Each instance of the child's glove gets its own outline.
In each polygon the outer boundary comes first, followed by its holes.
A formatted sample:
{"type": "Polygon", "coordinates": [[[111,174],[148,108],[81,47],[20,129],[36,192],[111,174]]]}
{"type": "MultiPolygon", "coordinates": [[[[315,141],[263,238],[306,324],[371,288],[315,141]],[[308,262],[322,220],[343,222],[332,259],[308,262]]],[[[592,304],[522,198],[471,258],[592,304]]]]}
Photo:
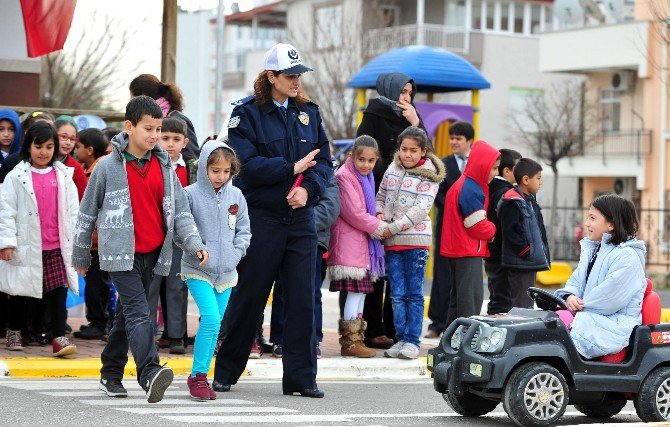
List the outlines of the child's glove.
{"type": "Polygon", "coordinates": [[[380,240],[384,238],[383,235],[388,232],[388,223],[382,221],[381,220],[377,228],[371,235],[372,238],[380,240]]]}

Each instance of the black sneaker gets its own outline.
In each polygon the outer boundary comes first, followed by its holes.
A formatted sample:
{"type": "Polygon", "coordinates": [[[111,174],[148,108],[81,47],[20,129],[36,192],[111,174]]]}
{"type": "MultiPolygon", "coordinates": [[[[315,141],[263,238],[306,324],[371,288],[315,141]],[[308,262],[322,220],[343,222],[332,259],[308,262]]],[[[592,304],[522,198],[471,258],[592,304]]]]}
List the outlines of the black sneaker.
{"type": "Polygon", "coordinates": [[[105,330],[95,326],[87,326],[86,328],[79,331],[75,331],[73,334],[74,337],[80,339],[91,340],[95,339],[96,340],[101,339],[106,332],[105,330]]]}
{"type": "Polygon", "coordinates": [[[280,345],[274,344],[276,345],[273,345],[272,353],[273,357],[278,358],[282,358],[282,346],[280,345]]]}
{"type": "Polygon", "coordinates": [[[122,384],[121,380],[117,379],[107,379],[101,378],[99,388],[101,390],[110,397],[123,398],[127,397],[128,395],[127,391],[122,384]]]}
{"type": "Polygon", "coordinates": [[[181,339],[170,339],[170,346],[169,353],[172,354],[185,354],[185,350],[184,341],[181,339]]]}
{"type": "Polygon", "coordinates": [[[148,403],[156,403],[162,400],[165,392],[172,382],[174,377],[173,371],[168,367],[162,367],[157,372],[152,379],[148,381],[146,394],[148,403]]]}

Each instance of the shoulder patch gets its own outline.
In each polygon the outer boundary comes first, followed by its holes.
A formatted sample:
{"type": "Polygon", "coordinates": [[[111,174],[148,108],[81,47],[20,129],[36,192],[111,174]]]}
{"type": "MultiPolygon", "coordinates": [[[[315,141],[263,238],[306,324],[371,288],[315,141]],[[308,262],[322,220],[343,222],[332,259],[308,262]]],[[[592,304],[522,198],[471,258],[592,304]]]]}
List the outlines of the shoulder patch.
{"type": "Polygon", "coordinates": [[[253,100],[254,98],[253,96],[250,96],[243,98],[232,103],[231,104],[231,105],[238,106],[243,105],[253,100]]]}
{"type": "Polygon", "coordinates": [[[229,119],[228,128],[234,128],[238,126],[240,122],[240,117],[238,116],[234,116],[229,119]]]}

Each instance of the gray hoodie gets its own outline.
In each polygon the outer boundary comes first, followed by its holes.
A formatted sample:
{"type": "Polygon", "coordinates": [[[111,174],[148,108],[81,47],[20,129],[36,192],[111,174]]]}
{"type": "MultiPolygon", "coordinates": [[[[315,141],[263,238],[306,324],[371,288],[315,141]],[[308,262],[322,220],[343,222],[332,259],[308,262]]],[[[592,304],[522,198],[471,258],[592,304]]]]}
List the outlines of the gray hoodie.
{"type": "MultiPolygon", "coordinates": [[[[111,139],[112,152],[100,160],[89,179],[88,185],[82,199],[73,238],[73,247],[72,262],[74,268],[89,268],[91,261],[91,236],[98,219],[98,248],[101,270],[110,272],[129,271],[133,268],[135,248],[134,225],[126,168],[126,161],[123,154],[128,144],[128,135],[123,131],[111,139]]],[[[150,153],[160,162],[163,179],[163,215],[166,234],[154,271],[156,275],[167,276],[170,270],[172,258],[172,238],[180,240],[179,246],[187,253],[194,254],[199,251],[207,249],[202,243],[188,206],[186,197],[173,169],[168,154],[157,144],[150,153]]]]}
{"type": "Polygon", "coordinates": [[[198,266],[200,259],[185,252],[182,258],[182,275],[183,279],[194,278],[207,281],[220,292],[236,285],[237,277],[236,267],[249,246],[251,237],[250,224],[246,201],[241,191],[232,184],[232,178],[216,193],[207,174],[207,161],[214,150],[221,147],[233,151],[229,146],[220,141],[209,141],[202,148],[198,162],[197,181],[185,189],[198,230],[209,252],[209,262],[202,267],[198,266]]]}

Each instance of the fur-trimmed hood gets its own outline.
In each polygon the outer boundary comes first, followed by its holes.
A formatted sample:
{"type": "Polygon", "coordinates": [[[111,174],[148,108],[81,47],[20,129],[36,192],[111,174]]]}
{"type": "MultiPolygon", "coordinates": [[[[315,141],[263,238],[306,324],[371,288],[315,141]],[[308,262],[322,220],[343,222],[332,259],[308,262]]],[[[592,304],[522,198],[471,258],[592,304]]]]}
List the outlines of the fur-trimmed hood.
{"type": "MultiPolygon", "coordinates": [[[[426,161],[423,165],[414,167],[406,170],[408,173],[413,174],[440,184],[444,179],[446,175],[446,169],[443,161],[432,152],[428,152],[425,157],[426,161]]],[[[394,156],[394,162],[399,168],[404,168],[399,158],[399,151],[397,151],[394,156]]]]}

